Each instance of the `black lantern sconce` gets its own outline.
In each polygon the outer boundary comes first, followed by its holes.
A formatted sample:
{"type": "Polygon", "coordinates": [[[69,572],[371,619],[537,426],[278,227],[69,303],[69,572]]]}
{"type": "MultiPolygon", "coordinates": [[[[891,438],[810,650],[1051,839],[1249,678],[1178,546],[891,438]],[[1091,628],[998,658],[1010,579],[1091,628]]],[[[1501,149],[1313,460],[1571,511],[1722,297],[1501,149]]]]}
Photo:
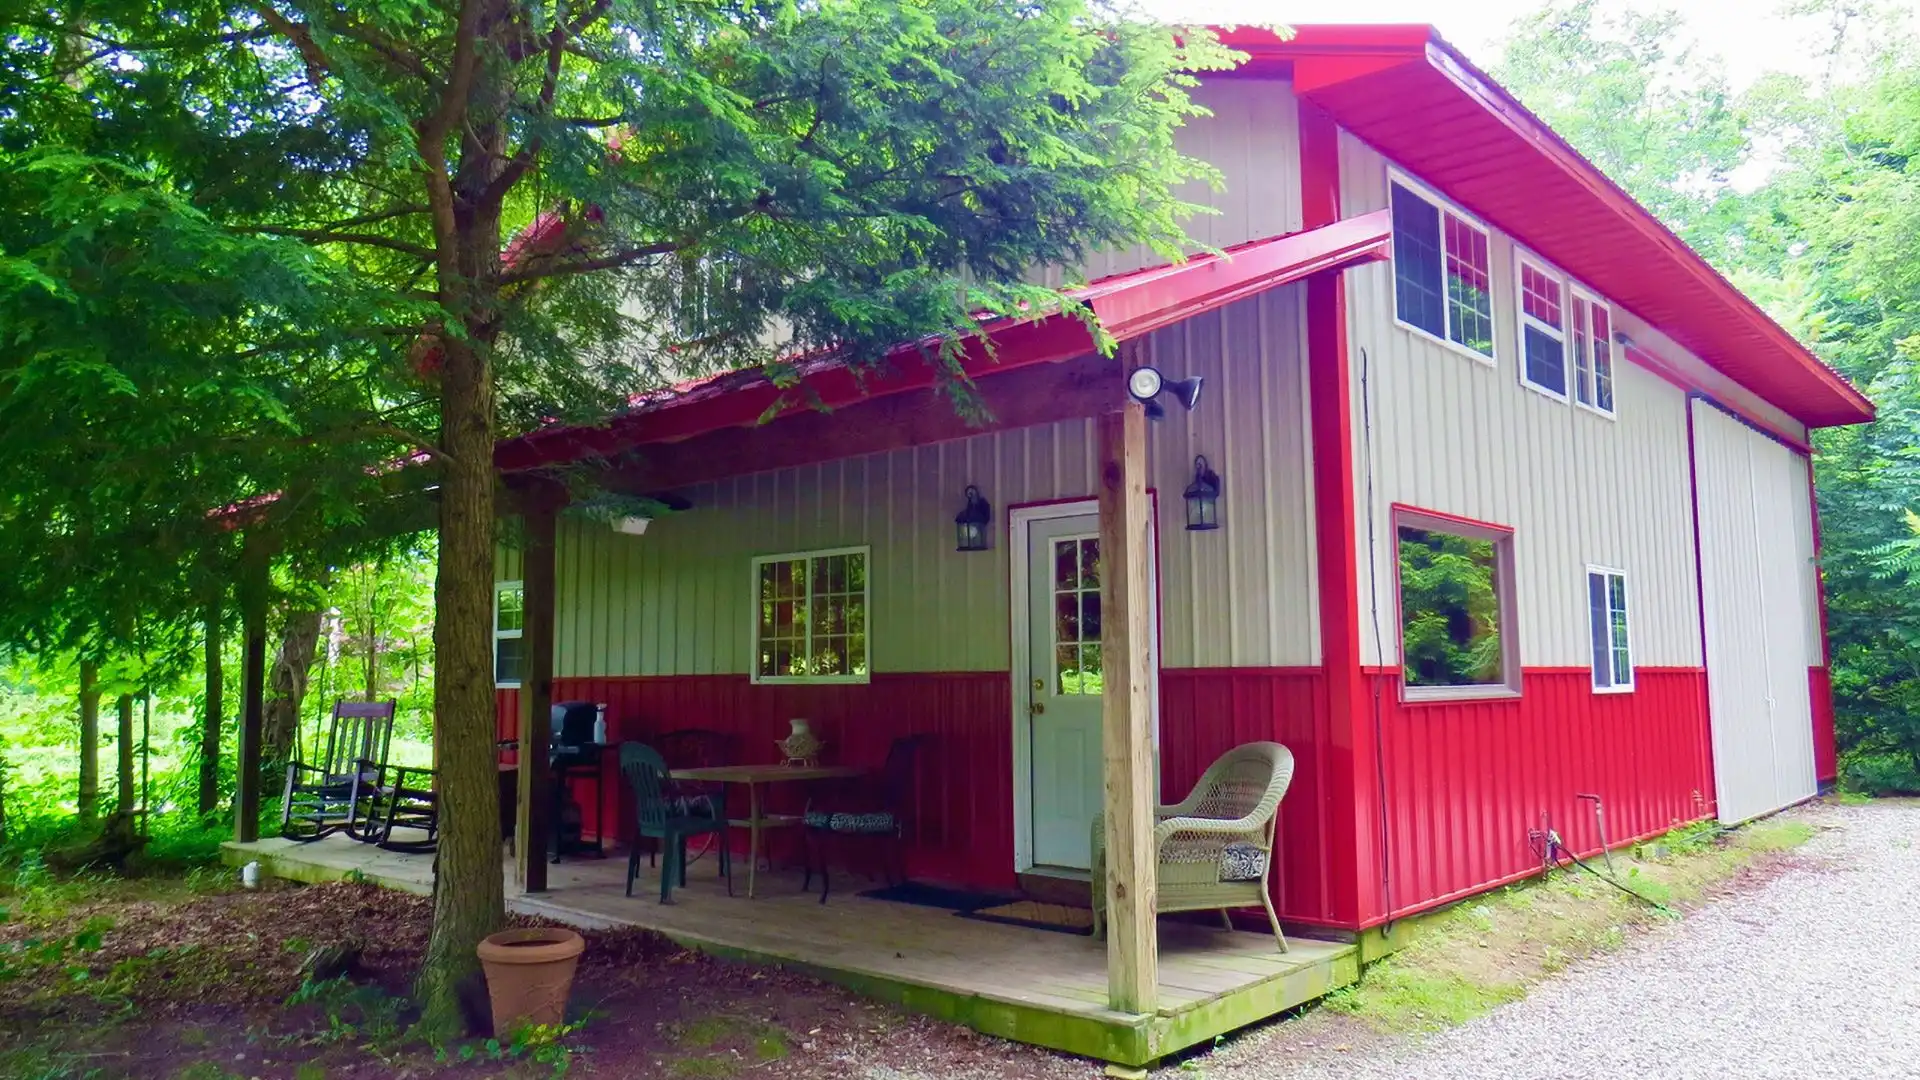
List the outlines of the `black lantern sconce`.
{"type": "Polygon", "coordinates": [[[1168,380],[1154,367],[1139,367],[1128,375],[1127,386],[1130,397],[1144,405],[1147,418],[1154,420],[1165,419],[1165,407],[1157,400],[1163,392],[1170,392],[1188,412],[1194,410],[1200,396],[1203,380],[1199,375],[1182,380],[1168,380]]]}
{"type": "Polygon", "coordinates": [[[1204,456],[1196,456],[1194,464],[1194,479],[1184,492],[1187,515],[1186,528],[1191,531],[1217,530],[1220,526],[1217,505],[1221,490],[1221,481],[1204,456]]]}
{"type": "Polygon", "coordinates": [[[965,490],[965,505],[954,519],[956,527],[956,550],[962,552],[983,551],[989,548],[988,528],[992,520],[991,506],[983,497],[976,486],[970,485],[965,490]]]}

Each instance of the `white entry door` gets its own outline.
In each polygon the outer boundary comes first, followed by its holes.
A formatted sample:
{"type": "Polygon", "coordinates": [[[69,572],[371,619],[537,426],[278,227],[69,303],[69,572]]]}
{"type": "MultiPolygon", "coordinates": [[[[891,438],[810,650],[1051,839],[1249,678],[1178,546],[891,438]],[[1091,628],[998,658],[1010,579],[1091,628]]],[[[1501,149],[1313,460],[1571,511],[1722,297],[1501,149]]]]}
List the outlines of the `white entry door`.
{"type": "Polygon", "coordinates": [[[1102,739],[1101,572],[1097,514],[1034,521],[1028,528],[1026,637],[1028,641],[1025,703],[1029,716],[1032,861],[1036,866],[1090,868],[1090,827],[1103,802],[1102,739]]]}

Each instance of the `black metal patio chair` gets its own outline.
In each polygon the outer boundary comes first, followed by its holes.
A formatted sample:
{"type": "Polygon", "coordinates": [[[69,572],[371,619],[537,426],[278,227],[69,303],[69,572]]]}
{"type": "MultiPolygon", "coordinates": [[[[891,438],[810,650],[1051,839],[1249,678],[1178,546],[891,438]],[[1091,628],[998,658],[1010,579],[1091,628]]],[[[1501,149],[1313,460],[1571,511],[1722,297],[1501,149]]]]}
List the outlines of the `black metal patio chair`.
{"type": "Polygon", "coordinates": [[[295,746],[295,760],[288,764],[283,792],[281,834],[288,839],[310,842],[343,830],[357,839],[372,838],[375,785],[388,758],[397,702],[390,700],[382,702],[337,702],[317,761],[304,761],[305,746],[295,746]]]}

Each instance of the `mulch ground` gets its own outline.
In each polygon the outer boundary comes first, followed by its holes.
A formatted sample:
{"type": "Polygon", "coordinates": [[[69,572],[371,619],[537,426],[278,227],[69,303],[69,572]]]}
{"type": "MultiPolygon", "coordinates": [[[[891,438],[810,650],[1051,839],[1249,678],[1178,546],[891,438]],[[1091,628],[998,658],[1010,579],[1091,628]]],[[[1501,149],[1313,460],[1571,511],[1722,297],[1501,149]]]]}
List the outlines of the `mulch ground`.
{"type": "Polygon", "coordinates": [[[1098,1073],[1094,1066],[905,1013],[791,972],[714,960],[644,931],[590,933],[573,994],[574,1012],[584,1023],[555,1050],[490,1046],[479,1036],[437,1050],[406,1035],[414,1015],[403,997],[427,941],[429,901],[363,884],[307,886],[271,883],[261,890],[93,900],[0,923],[0,1076],[224,1080],[229,1077],[346,1078],[506,1076],[856,1078],[1080,1078],[1098,1073]],[[316,990],[307,973],[314,949],[343,943],[358,951],[347,977],[316,990]]]}

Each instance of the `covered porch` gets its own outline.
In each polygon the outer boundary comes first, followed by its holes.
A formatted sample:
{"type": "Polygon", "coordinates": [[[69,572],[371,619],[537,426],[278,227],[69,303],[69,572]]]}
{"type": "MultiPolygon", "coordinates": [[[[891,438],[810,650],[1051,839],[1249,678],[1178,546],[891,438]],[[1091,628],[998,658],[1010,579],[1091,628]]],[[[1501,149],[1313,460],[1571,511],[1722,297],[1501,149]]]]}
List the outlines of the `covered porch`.
{"type": "MultiPolygon", "coordinates": [[[[549,867],[546,892],[521,894],[511,883],[512,861],[506,863],[511,911],[585,928],[640,927],[658,932],[689,948],[730,959],[790,967],[892,1003],[993,1035],[1129,1066],[1143,1065],[1312,1000],[1358,979],[1359,953],[1355,945],[1293,937],[1289,953],[1279,954],[1267,933],[1221,930],[1209,923],[1162,921],[1158,935],[1158,973],[1153,1007],[1133,1013],[1109,1006],[1106,944],[1081,935],[961,917],[949,910],[836,892],[825,906],[785,870],[764,880],[758,898],[728,897],[710,858],[697,860],[673,905],[660,905],[644,886],[624,896],[624,859],[571,860],[549,867]]],[[[355,879],[423,894],[432,888],[433,856],[392,853],[337,836],[305,845],[276,838],[228,845],[225,858],[236,866],[255,859],[273,876],[309,882],[355,879]]]]}

